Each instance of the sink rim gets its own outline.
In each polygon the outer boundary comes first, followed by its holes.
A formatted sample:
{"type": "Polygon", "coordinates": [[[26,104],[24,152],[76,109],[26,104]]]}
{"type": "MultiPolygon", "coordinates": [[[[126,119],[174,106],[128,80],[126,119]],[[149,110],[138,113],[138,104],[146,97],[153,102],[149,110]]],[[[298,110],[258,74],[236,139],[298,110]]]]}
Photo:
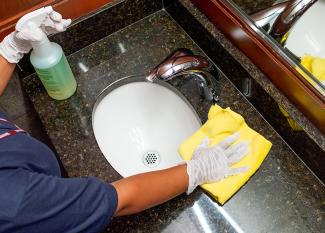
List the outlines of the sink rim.
{"type": "MultiPolygon", "coordinates": [[[[122,87],[131,83],[149,83],[160,86],[160,88],[163,88],[175,94],[175,98],[179,98],[179,101],[183,102],[182,104],[186,107],[191,115],[193,122],[196,122],[198,128],[191,133],[193,133],[202,126],[202,121],[192,105],[180,91],[170,84],[163,81],[151,82],[147,80],[144,76],[127,76],[117,80],[113,82],[104,88],[97,97],[93,108],[92,115],[92,127],[94,135],[96,139],[97,146],[98,146],[102,154],[113,169],[122,177],[127,177],[131,175],[137,174],[140,172],[147,172],[139,167],[138,171],[127,171],[130,169],[121,169],[121,166],[116,163],[112,156],[107,156],[113,152],[106,153],[109,151],[102,150],[101,145],[97,139],[95,133],[95,121],[97,109],[98,105],[100,105],[103,99],[108,96],[112,92],[120,87],[122,87]]],[[[155,166],[154,170],[159,170],[165,167],[161,167],[155,166]]],[[[153,171],[149,167],[147,171],[153,171]]],[[[150,147],[148,151],[153,150],[150,147]]],[[[187,130],[183,131],[187,133],[187,130]]],[[[181,163],[181,157],[179,161],[181,163]]],[[[166,168],[170,166],[168,164],[166,168]]]]}
{"type": "Polygon", "coordinates": [[[97,107],[103,98],[107,96],[109,93],[118,88],[122,86],[130,83],[139,82],[155,83],[164,87],[170,90],[175,93],[178,97],[182,99],[190,109],[201,125],[203,125],[203,123],[193,106],[181,92],[176,88],[170,84],[166,82],[160,80],[156,80],[153,82],[149,81],[144,77],[146,76],[138,75],[130,75],[132,76],[127,76],[119,79],[111,83],[107,86],[100,92],[96,98],[96,100],[92,110],[92,128],[94,128],[94,114],[97,107]]]}

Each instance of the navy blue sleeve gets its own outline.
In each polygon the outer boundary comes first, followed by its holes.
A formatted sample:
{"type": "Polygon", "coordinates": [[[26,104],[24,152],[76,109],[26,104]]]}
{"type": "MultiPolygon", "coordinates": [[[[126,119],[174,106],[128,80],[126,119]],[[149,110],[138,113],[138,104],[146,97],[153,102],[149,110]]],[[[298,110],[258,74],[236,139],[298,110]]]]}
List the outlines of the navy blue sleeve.
{"type": "Polygon", "coordinates": [[[63,178],[30,172],[22,169],[14,175],[22,177],[13,177],[17,179],[25,180],[26,184],[24,190],[16,216],[9,221],[3,222],[0,227],[5,232],[49,232],[53,233],[60,232],[65,232],[74,233],[85,232],[89,233],[102,231],[106,227],[116,211],[117,205],[117,193],[114,187],[110,184],[105,183],[94,177],[82,178],[63,178]]]}

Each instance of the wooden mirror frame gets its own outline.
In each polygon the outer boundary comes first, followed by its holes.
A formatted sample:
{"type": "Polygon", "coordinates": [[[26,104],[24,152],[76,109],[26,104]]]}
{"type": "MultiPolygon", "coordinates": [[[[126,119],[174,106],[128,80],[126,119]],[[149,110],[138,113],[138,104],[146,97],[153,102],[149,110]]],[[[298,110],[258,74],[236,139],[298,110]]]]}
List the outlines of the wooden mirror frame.
{"type": "Polygon", "coordinates": [[[107,4],[112,2],[114,0],[100,0],[82,1],[82,5],[80,0],[46,0],[39,4],[34,6],[29,9],[25,11],[20,12],[13,16],[7,19],[0,22],[0,41],[8,34],[13,31],[16,23],[19,19],[21,17],[27,13],[37,9],[45,6],[52,5],[54,9],[61,13],[65,17],[63,18],[68,18],[75,19],[79,17],[83,16],[107,4]]]}
{"type": "Polygon", "coordinates": [[[238,48],[260,69],[289,100],[303,113],[325,134],[325,97],[297,71],[297,67],[276,50],[272,41],[265,39],[265,36],[261,35],[260,31],[249,18],[244,15],[235,5],[227,0],[191,0],[196,7],[205,14],[214,25],[238,48]]]}

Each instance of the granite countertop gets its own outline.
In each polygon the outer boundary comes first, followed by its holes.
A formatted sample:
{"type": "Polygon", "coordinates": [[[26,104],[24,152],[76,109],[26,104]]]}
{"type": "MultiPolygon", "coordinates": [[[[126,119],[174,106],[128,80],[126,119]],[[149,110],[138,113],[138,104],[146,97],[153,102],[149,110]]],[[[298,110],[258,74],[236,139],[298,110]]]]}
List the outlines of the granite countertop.
{"type": "MultiPolygon", "coordinates": [[[[189,35],[195,42],[216,64],[233,84],[272,126],[309,168],[324,182],[325,178],[324,161],[325,163],[325,135],[316,127],[281,92],[254,64],[254,61],[250,60],[238,49],[211,23],[207,17],[203,14],[192,4],[190,0],[177,0],[172,7],[168,7],[167,11],[189,35]],[[303,129],[298,131],[290,127],[287,120],[279,109],[279,106],[283,107],[289,114],[292,119],[303,129]],[[246,91],[248,84],[250,91],[246,91]]],[[[248,0],[247,5],[252,4],[248,0]]]]}
{"type": "MultiPolygon", "coordinates": [[[[189,196],[182,195],[164,204],[138,214],[114,219],[108,228],[109,232],[269,232],[320,232],[325,229],[324,212],[325,191],[323,185],[307,168],[281,138],[225,76],[220,75],[221,91],[221,107],[230,107],[244,117],[249,125],[259,132],[272,142],[273,146],[268,156],[258,171],[239,191],[231,200],[221,207],[199,188],[189,196]]],[[[121,178],[105,159],[97,145],[92,129],[91,116],[96,97],[104,87],[116,80],[129,75],[140,74],[156,65],[174,50],[181,47],[187,47],[196,53],[203,54],[200,49],[165,11],[162,10],[101,40],[84,48],[68,57],[69,61],[77,80],[78,86],[76,94],[66,101],[53,101],[46,93],[37,77],[33,75],[23,79],[23,85],[34,105],[57,152],[70,176],[96,176],[108,182],[121,178]]],[[[193,80],[183,81],[176,80],[172,84],[179,88],[192,104],[202,119],[206,119],[207,111],[209,104],[198,96],[193,88],[193,80]]]]}

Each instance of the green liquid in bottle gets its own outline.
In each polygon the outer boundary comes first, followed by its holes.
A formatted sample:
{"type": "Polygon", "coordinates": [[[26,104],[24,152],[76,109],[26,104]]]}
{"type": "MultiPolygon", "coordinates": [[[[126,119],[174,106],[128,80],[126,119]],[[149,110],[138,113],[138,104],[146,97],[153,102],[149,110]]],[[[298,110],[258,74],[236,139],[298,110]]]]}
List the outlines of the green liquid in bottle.
{"type": "Polygon", "coordinates": [[[76,81],[70,67],[63,52],[62,56],[57,64],[50,68],[44,69],[40,69],[35,67],[36,72],[41,80],[50,97],[57,100],[61,100],[66,99],[73,95],[76,90],[77,84],[76,86],[76,81]]]}

